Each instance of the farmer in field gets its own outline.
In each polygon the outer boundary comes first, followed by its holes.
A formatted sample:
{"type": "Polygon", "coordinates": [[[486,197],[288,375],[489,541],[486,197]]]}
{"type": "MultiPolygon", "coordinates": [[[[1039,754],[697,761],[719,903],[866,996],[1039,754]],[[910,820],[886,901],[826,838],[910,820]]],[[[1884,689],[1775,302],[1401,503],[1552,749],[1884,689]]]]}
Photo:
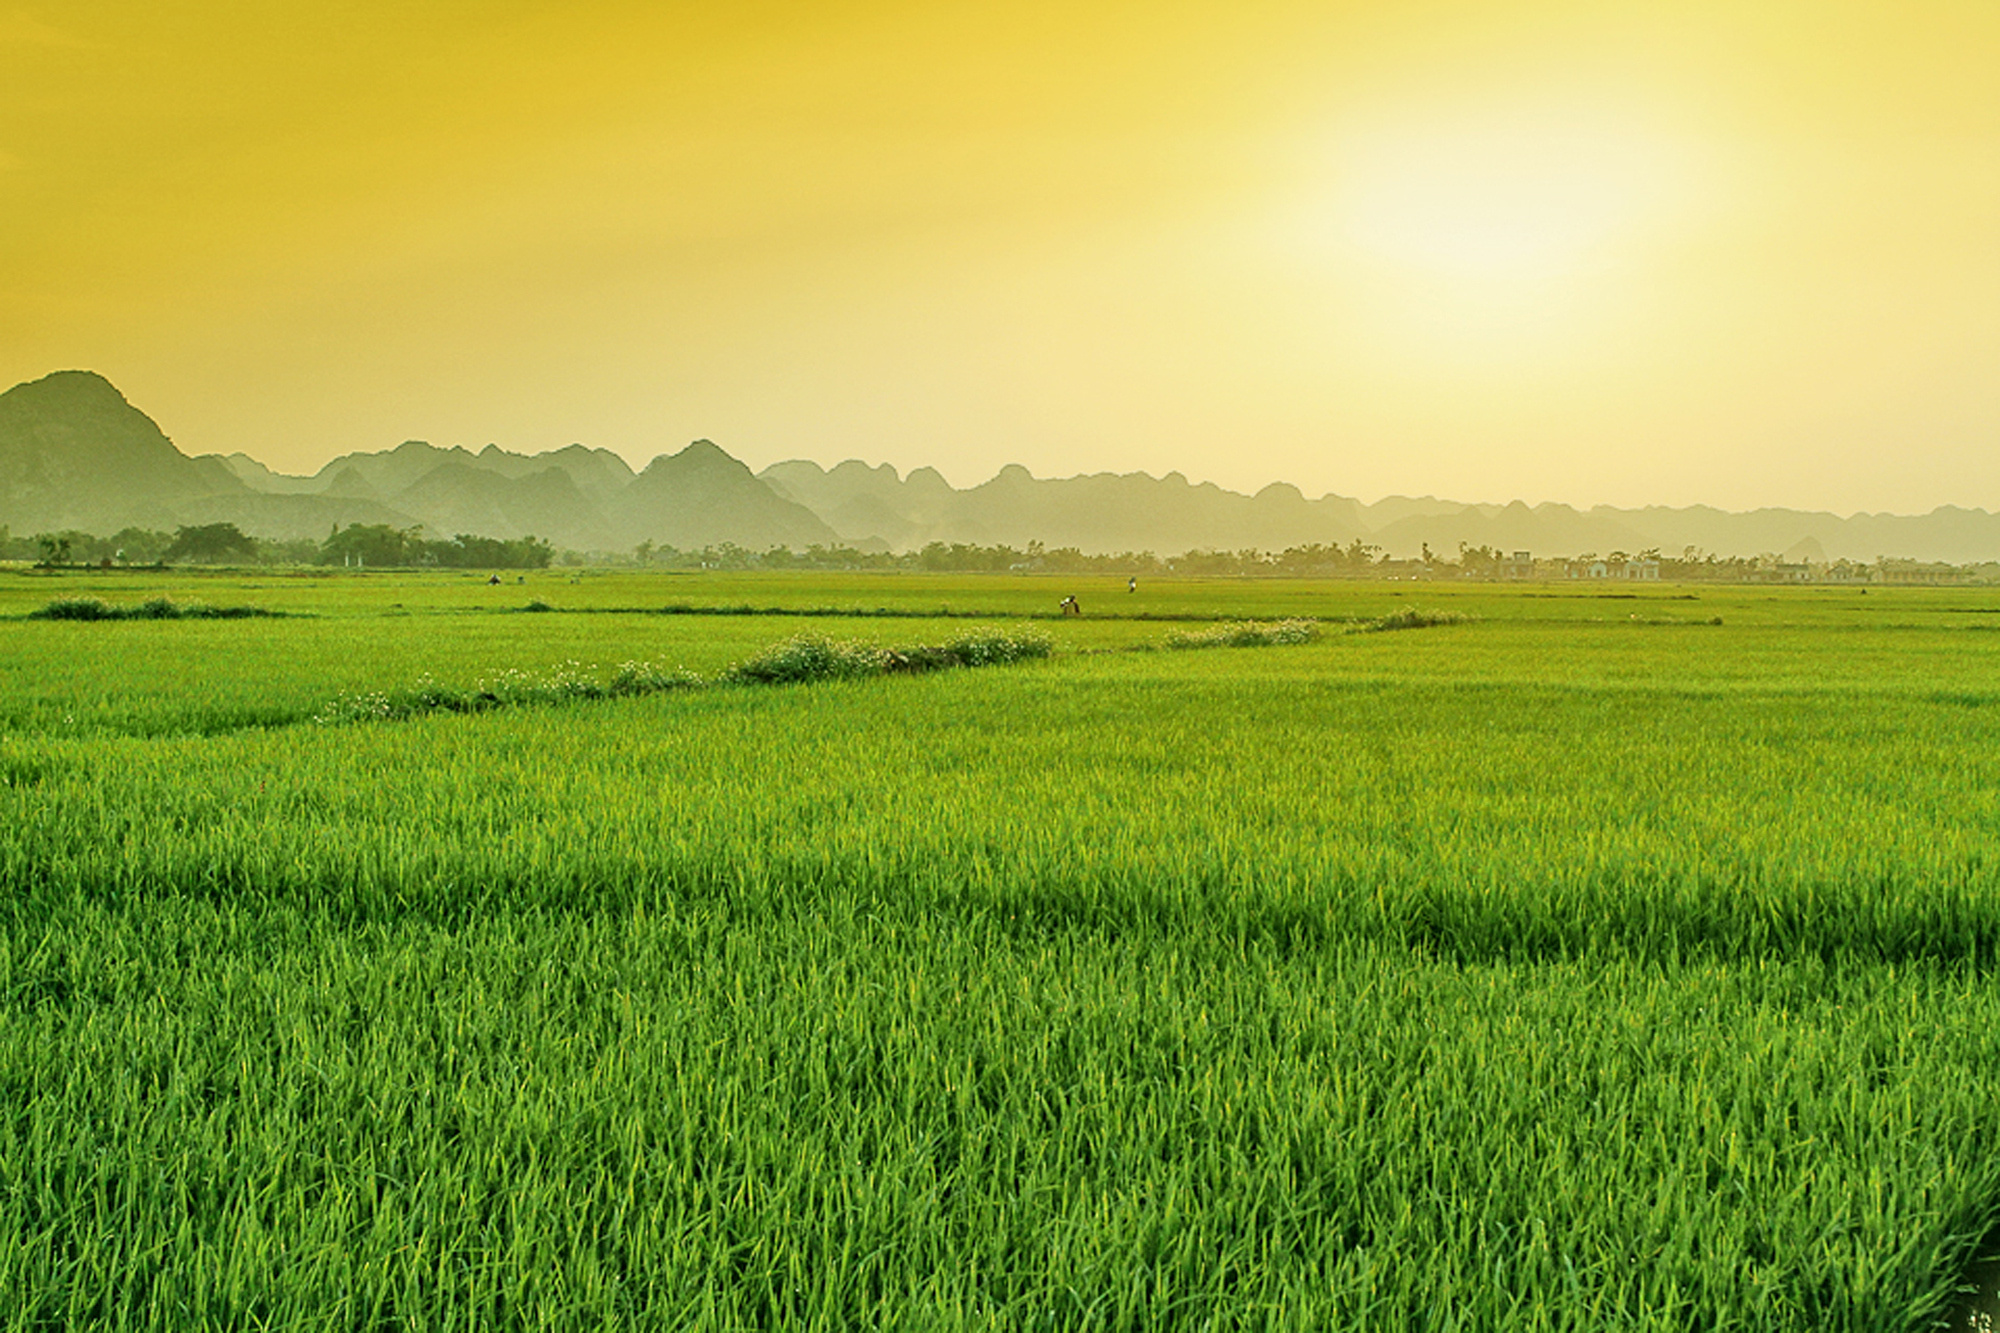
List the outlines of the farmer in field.
{"type": "Polygon", "coordinates": [[[1081,608],[1075,597],[1071,595],[1064,598],[1060,604],[1063,616],[1081,616],[1081,608]]]}
{"type": "Polygon", "coordinates": [[[1128,593],[1136,593],[1136,576],[1128,577],[1128,593]]]}

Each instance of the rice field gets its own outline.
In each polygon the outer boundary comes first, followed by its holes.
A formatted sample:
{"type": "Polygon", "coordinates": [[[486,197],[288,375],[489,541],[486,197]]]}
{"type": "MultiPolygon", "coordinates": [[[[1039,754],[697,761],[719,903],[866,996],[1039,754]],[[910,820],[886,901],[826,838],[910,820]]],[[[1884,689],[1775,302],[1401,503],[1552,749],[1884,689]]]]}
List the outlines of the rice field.
{"type": "Polygon", "coordinates": [[[0,1300],[0,1327],[1923,1329],[1966,1318],[1953,1292],[2000,1209],[2000,592],[1960,589],[1593,589],[1196,580],[1106,585],[1023,577],[549,574],[495,587],[460,575],[0,575],[0,1300]],[[1048,650],[986,665],[773,682],[736,668],[804,635],[866,663],[984,632],[1048,650]],[[56,596],[260,607],[282,617],[69,622],[26,618],[56,596]],[[425,690],[494,704],[368,720],[337,700],[425,690]],[[493,690],[499,680],[611,682],[631,662],[693,683],[648,691],[493,690]]]}

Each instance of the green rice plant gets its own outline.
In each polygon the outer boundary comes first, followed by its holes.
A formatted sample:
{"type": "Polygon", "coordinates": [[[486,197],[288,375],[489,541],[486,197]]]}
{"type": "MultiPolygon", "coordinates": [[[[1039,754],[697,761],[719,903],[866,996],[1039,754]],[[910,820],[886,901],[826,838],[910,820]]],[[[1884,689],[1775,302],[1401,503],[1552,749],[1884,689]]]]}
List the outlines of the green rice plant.
{"type": "Polygon", "coordinates": [[[1312,642],[1320,636],[1320,627],[1315,620],[1295,618],[1272,623],[1239,622],[1220,624],[1207,629],[1170,632],[1165,644],[1172,649],[1192,649],[1216,647],[1252,647],[1294,645],[1312,642]]]}
{"type": "MultiPolygon", "coordinates": [[[[2000,1201],[2000,707],[2000,635],[1965,633],[2000,597],[1740,595],[1723,627],[1632,624],[1630,602],[1540,590],[1449,593],[1483,620],[1477,634],[1344,636],[1280,654],[1064,652],[1032,672],[934,670],[1006,655],[912,627],[911,665],[803,691],[683,687],[752,655],[772,622],[450,609],[476,587],[414,577],[267,594],[307,616],[276,625],[134,624],[109,654],[92,628],[0,623],[0,1284],[3,1326],[1211,1327],[1866,1330],[1932,1327],[2000,1201]],[[215,718],[301,719],[326,697],[409,679],[407,727],[208,727],[215,718]]],[[[1189,608],[1346,620],[1386,615],[1395,590],[1217,584],[1187,592],[1189,608]]],[[[824,604],[829,583],[717,584],[718,603],[824,604]]],[[[1125,646],[1158,628],[1058,625],[1056,645],[1125,646]]],[[[1045,603],[1001,579],[982,596],[1045,603]]]]}

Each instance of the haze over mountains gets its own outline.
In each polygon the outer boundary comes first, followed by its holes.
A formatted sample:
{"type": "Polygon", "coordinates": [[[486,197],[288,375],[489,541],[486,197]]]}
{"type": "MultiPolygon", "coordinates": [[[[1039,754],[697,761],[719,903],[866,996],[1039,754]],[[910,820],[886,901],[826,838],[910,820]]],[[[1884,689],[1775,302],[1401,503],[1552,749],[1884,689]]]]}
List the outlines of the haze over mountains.
{"type": "Polygon", "coordinates": [[[2000,559],[2000,515],[1946,506],[1920,516],[1812,513],[1774,508],[1735,514],[1707,507],[1579,510],[1558,504],[1474,504],[1393,497],[1369,505],[1336,494],[1310,499],[1289,484],[1273,483],[1251,497],[1170,473],[1037,478],[1012,465],[981,485],[959,490],[928,466],[902,476],[886,464],[783,462],[756,473],[705,439],[634,471],[617,453],[578,445],[534,455],[407,442],[390,450],[343,454],[308,478],[276,474],[244,454],[187,456],[99,374],[66,370],[0,393],[0,523],[17,534],[72,529],[100,534],[227,521],[258,537],[323,538],[335,524],[421,526],[430,536],[540,537],[563,549],[622,554],[644,542],[690,550],[729,542],[748,549],[842,544],[905,551],[932,542],[1076,547],[1088,553],[1345,545],[1358,539],[1398,556],[1455,553],[1460,544],[1551,555],[1696,548],[1721,555],[1789,554],[1794,558],[1870,560],[1882,555],[1962,563],[2000,559]]]}

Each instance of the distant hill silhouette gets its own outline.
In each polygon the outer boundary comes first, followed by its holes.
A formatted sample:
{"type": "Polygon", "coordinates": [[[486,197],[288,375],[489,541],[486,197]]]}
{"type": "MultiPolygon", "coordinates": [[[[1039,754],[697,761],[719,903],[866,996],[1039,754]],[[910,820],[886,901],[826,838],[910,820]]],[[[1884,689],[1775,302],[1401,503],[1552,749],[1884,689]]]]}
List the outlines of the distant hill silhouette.
{"type": "Polygon", "coordinates": [[[134,407],[104,378],[89,371],[62,371],[0,393],[0,521],[19,531],[75,529],[108,534],[126,527],[170,525],[185,504],[210,497],[248,495],[247,487],[219,460],[193,459],[181,453],[151,419],[134,407]]]}
{"type": "Polygon", "coordinates": [[[851,460],[826,473],[812,462],[792,461],[774,465],[759,475],[781,492],[814,510],[847,541],[878,537],[901,549],[935,541],[1025,546],[1032,541],[1093,552],[1148,551],[1176,553],[1190,549],[1278,549],[1315,542],[1342,544],[1367,532],[1355,501],[1332,496],[1310,502],[1292,486],[1276,482],[1251,498],[1207,483],[1193,485],[1178,471],[1158,479],[1143,474],[1097,474],[1061,480],[1040,480],[1018,465],[1009,465],[988,482],[960,493],[931,468],[917,469],[902,483],[887,465],[871,469],[851,460]]]}
{"type": "Polygon", "coordinates": [[[953,489],[930,467],[899,480],[894,468],[847,461],[828,471],[811,461],[789,460],[758,474],[776,490],[813,510],[848,542],[875,535],[899,550],[933,541],[1074,546],[1091,555],[1144,549],[1167,555],[1197,549],[1274,551],[1314,543],[1341,546],[1358,539],[1400,559],[1418,556],[1426,545],[1440,556],[1455,556],[1461,545],[1550,556],[1657,550],[1679,556],[1689,547],[1717,556],[1781,554],[1796,548],[1818,551],[1814,558],[1868,561],[1883,555],[1962,564],[2000,559],[2000,517],[1983,510],[1945,506],[1923,516],[1860,514],[1848,517],[1778,508],[1737,514],[1708,507],[1621,509],[1601,505],[1583,511],[1563,504],[1469,504],[1428,497],[1389,497],[1369,505],[1333,494],[1310,500],[1292,486],[1275,482],[1252,496],[1187,481],[1181,474],[1098,474],[1058,480],[1036,479],[1016,464],[1003,468],[993,480],[963,491],[953,489]]]}
{"type": "Polygon", "coordinates": [[[1425,542],[1441,554],[1455,553],[1459,543],[1552,555],[1636,553],[1652,548],[1676,556],[1688,549],[1724,556],[1781,555],[1808,542],[1817,543],[1815,559],[1869,561],[1885,556],[1965,564],[2000,559],[2000,515],[1946,505],[1922,516],[1861,513],[1850,516],[1782,509],[1730,512],[1708,507],[1622,509],[1599,505],[1584,511],[1553,503],[1530,507],[1517,502],[1506,506],[1464,505],[1452,513],[1408,516],[1377,528],[1373,539],[1392,554],[1411,555],[1425,542]]]}
{"type": "Polygon", "coordinates": [[[1171,554],[1196,549],[1273,551],[1306,544],[1344,545],[1358,538],[1397,557],[1416,557],[1426,545],[1441,556],[1454,556],[1461,545],[1551,555],[1700,551],[1724,556],[1787,552],[1810,539],[1822,559],[1870,560],[1885,555],[1965,563],[2000,558],[2000,515],[1945,506],[1925,516],[1839,515],[1775,509],[1735,514],[1707,507],[1579,510],[1562,504],[1469,504],[1427,497],[1389,497],[1370,505],[1335,495],[1309,500],[1289,484],[1273,483],[1253,497],[1187,481],[1180,473],[1081,476],[1060,480],[1039,480],[1013,465],[985,484],[959,492],[929,467],[899,479],[894,469],[850,460],[827,471],[811,461],[793,460],[769,466],[759,475],[783,495],[809,507],[849,542],[876,535],[896,550],[932,541],[1073,546],[1093,555],[1139,549],[1171,554]]]}
{"type": "Polygon", "coordinates": [[[1736,514],[1707,507],[1580,510],[1559,504],[1467,504],[1430,497],[1392,497],[1370,504],[1332,494],[1314,499],[1281,482],[1248,496],[1180,475],[1097,474],[1045,480],[1011,464],[985,483],[959,491],[928,466],[903,475],[887,464],[780,462],[757,474],[707,439],[634,470],[616,452],[577,444],[534,455],[407,442],[389,450],[343,454],[308,478],[278,474],[244,454],[187,456],[101,375],[66,370],[0,393],[0,523],[20,535],[73,528],[108,536],[129,525],[157,529],[226,521],[269,539],[323,538],[335,524],[383,523],[432,536],[540,537],[563,549],[623,553],[644,542],[690,550],[729,542],[748,549],[844,544],[907,551],[931,542],[1079,548],[1086,552],[1282,549],[1363,541],[1394,556],[1455,555],[1461,544],[1550,556],[1697,549],[1722,556],[1783,553],[1795,558],[1870,560],[1883,555],[1964,563],[2000,559],[2000,515],[1947,506],[1921,516],[1812,513],[1779,508],[1736,514]]]}
{"type": "Polygon", "coordinates": [[[732,541],[743,546],[834,544],[839,537],[809,510],[783,498],[716,446],[704,440],[635,474],[620,456],[577,445],[529,457],[489,445],[477,453],[410,440],[388,451],[351,453],[331,460],[310,478],[278,474],[244,454],[187,456],[99,374],[68,370],[0,393],[0,522],[18,534],[73,529],[107,535],[132,526],[159,529],[226,521],[267,539],[324,538],[335,525],[383,523],[401,529],[420,527],[433,539],[466,534],[509,539],[535,535],[566,549],[626,552],[641,542],[690,549],[732,541]]]}
{"type": "Polygon", "coordinates": [[[605,508],[616,530],[630,543],[650,538],[688,549],[731,542],[754,551],[776,546],[804,547],[837,544],[838,535],[809,509],[783,497],[758,480],[747,467],[708,440],[697,440],[675,455],[657,457],[605,508]]]}

